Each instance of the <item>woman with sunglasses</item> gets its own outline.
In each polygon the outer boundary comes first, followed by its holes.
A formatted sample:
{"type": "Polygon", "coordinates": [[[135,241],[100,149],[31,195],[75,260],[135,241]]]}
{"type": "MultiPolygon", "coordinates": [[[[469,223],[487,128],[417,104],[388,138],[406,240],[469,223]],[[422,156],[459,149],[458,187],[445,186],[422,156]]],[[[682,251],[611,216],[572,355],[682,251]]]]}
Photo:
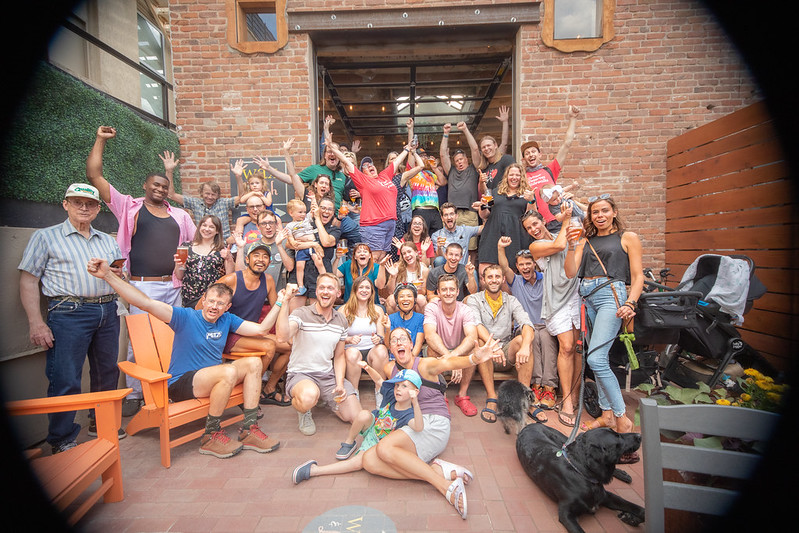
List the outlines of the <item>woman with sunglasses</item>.
{"type": "Polygon", "coordinates": [[[642,249],[639,237],[634,233],[626,230],[619,217],[615,201],[607,194],[590,198],[584,224],[585,238],[574,228],[569,233],[570,238],[564,266],[566,277],[580,279],[579,293],[585,299],[587,316],[591,324],[591,339],[586,360],[593,372],[597,383],[599,404],[603,412],[601,418],[580,427],[585,430],[601,427],[609,427],[621,433],[634,431],[634,424],[626,415],[626,407],[618,380],[610,368],[608,355],[612,344],[622,326],[629,323],[635,315],[636,304],[643,288],[642,249]]]}
{"type": "MultiPolygon", "coordinates": [[[[390,294],[386,300],[386,307],[388,314],[397,311],[397,303],[393,294],[396,286],[406,284],[414,286],[418,293],[426,285],[429,269],[424,263],[420,262],[416,246],[410,242],[403,242],[399,248],[399,261],[395,263],[389,259],[382,264],[388,276],[387,287],[390,294]]],[[[416,310],[420,313],[424,313],[424,308],[427,303],[426,295],[417,294],[415,304],[416,310]]]]}

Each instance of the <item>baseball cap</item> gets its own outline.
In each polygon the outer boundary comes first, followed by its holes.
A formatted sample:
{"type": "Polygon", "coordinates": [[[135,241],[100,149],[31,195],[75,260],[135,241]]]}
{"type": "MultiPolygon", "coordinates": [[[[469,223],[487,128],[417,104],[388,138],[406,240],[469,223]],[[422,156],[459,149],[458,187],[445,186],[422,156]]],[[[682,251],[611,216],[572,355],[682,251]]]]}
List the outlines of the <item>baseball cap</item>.
{"type": "Polygon", "coordinates": [[[385,381],[385,383],[398,383],[402,381],[408,381],[415,385],[417,389],[421,388],[422,382],[420,375],[415,371],[411,369],[404,369],[399,372],[392,378],[385,381]]]}
{"type": "Polygon", "coordinates": [[[80,197],[89,198],[100,202],[100,197],[98,189],[90,185],[82,183],[74,183],[70,185],[65,194],[65,198],[74,197],[80,197]]]}
{"type": "Polygon", "coordinates": [[[265,244],[259,240],[251,243],[248,243],[245,248],[245,256],[249,256],[251,253],[257,249],[263,249],[269,252],[269,247],[265,244]]]}
{"type": "Polygon", "coordinates": [[[364,169],[363,168],[366,163],[370,163],[374,165],[372,158],[368,156],[365,156],[361,161],[360,165],[360,169],[364,169]]]}

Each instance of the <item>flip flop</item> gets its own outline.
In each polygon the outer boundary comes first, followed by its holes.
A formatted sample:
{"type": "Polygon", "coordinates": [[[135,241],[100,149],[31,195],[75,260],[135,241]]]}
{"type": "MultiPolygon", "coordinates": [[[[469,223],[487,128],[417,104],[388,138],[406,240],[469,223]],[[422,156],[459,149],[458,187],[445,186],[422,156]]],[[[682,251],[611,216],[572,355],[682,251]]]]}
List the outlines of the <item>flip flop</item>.
{"type": "Polygon", "coordinates": [[[574,427],[576,421],[576,417],[575,413],[567,413],[559,409],[558,409],[557,413],[558,415],[558,419],[560,423],[568,427],[574,427]]]}
{"type": "Polygon", "coordinates": [[[462,478],[458,478],[450,484],[448,488],[445,496],[449,503],[454,506],[456,510],[463,520],[467,518],[467,502],[464,484],[462,478]],[[462,497],[463,509],[459,505],[459,499],[462,497]]]}
{"type": "Polygon", "coordinates": [[[532,419],[536,423],[545,423],[549,420],[544,412],[543,408],[536,408],[533,413],[527,412],[527,416],[532,419]],[[543,418],[540,416],[543,415],[543,418]]]}
{"type": "Polygon", "coordinates": [[[286,400],[283,394],[281,394],[281,400],[276,399],[277,390],[275,390],[270,393],[262,392],[259,403],[265,405],[289,406],[293,403],[289,400],[286,400]]]}
{"type": "Polygon", "coordinates": [[[497,413],[495,410],[488,407],[488,403],[493,403],[498,405],[498,400],[494,398],[487,398],[486,403],[486,407],[482,410],[480,414],[480,418],[484,421],[488,423],[495,423],[497,420],[497,413]],[[485,416],[486,414],[493,415],[494,418],[492,419],[485,416]]]}
{"type": "Polygon", "coordinates": [[[455,472],[457,478],[462,478],[464,485],[468,485],[475,476],[465,467],[436,458],[431,462],[441,467],[445,479],[451,480],[451,473],[455,472]]]}

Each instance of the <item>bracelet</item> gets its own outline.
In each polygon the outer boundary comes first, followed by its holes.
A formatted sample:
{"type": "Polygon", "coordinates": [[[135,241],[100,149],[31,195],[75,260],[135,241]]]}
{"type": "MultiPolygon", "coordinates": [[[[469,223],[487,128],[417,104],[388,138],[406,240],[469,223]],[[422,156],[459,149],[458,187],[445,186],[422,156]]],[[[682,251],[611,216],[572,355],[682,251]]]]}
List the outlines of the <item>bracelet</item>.
{"type": "Polygon", "coordinates": [[[621,305],[629,307],[632,311],[635,311],[635,309],[633,305],[629,302],[625,302],[625,303],[621,305]]]}
{"type": "Polygon", "coordinates": [[[280,301],[276,301],[275,305],[279,307],[282,307],[282,302],[280,301]]]}
{"type": "Polygon", "coordinates": [[[474,361],[473,360],[473,353],[470,353],[468,357],[470,364],[475,365],[474,361]]]}
{"type": "Polygon", "coordinates": [[[449,137],[449,134],[448,133],[444,133],[443,136],[444,137],[449,137]]]}
{"type": "Polygon", "coordinates": [[[625,301],[625,304],[630,304],[633,308],[637,307],[637,301],[635,300],[629,300],[625,301]]]}

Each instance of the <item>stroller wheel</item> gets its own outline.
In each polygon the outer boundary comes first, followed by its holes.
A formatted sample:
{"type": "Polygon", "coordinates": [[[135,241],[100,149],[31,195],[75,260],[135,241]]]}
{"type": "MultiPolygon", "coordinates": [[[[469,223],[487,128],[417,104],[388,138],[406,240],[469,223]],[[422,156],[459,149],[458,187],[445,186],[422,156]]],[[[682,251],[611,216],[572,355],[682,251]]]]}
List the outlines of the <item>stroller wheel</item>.
{"type": "Polygon", "coordinates": [[[583,404],[586,411],[589,415],[595,418],[598,418],[603,414],[598,402],[598,395],[596,383],[592,381],[587,381],[584,383],[583,400],[583,404]]]}

